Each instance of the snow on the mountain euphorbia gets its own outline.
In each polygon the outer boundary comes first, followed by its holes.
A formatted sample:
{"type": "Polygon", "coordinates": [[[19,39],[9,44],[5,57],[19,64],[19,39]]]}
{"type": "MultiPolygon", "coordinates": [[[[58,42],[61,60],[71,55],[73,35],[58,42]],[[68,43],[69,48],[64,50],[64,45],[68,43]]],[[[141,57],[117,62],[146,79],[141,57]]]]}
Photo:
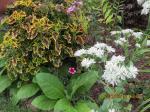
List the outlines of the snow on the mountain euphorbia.
{"type": "MultiPolygon", "coordinates": [[[[117,38],[117,40],[113,41],[117,44],[115,45],[125,45],[123,44],[128,43],[128,39],[130,36],[134,37],[134,39],[138,41],[142,39],[143,35],[143,33],[141,32],[135,32],[131,29],[123,29],[125,30],[117,31],[113,31],[109,32],[112,33],[110,34],[116,36],[117,35],[121,37],[117,38]]],[[[138,46],[136,47],[139,47],[139,43],[138,46]]]]}
{"type": "Polygon", "coordinates": [[[134,66],[133,65],[127,66],[124,65],[125,57],[123,56],[113,56],[110,61],[107,61],[105,67],[104,74],[102,76],[103,79],[108,83],[112,84],[113,86],[119,84],[122,80],[126,80],[128,78],[136,78],[136,76],[138,73],[138,69],[134,66]]]}
{"type": "Polygon", "coordinates": [[[95,56],[101,58],[107,53],[111,53],[115,52],[115,49],[110,46],[106,45],[108,44],[102,43],[97,42],[95,45],[87,49],[82,49],[78,50],[74,53],[74,57],[75,56],[77,57],[85,55],[90,55],[95,56]]]}
{"type": "Polygon", "coordinates": [[[110,32],[112,36],[113,35],[122,34],[126,35],[127,34],[131,34],[128,36],[134,36],[135,38],[139,38],[140,39],[143,35],[143,33],[141,32],[136,32],[131,29],[124,29],[120,31],[112,31],[110,32]]]}
{"type": "Polygon", "coordinates": [[[99,43],[98,41],[95,45],[87,49],[83,49],[77,50],[74,54],[74,56],[78,57],[82,57],[83,59],[81,62],[81,66],[87,68],[88,68],[95,63],[96,63],[95,60],[95,58],[97,58],[101,59],[106,56],[110,53],[114,53],[115,51],[115,49],[108,45],[104,43],[99,43]]]}

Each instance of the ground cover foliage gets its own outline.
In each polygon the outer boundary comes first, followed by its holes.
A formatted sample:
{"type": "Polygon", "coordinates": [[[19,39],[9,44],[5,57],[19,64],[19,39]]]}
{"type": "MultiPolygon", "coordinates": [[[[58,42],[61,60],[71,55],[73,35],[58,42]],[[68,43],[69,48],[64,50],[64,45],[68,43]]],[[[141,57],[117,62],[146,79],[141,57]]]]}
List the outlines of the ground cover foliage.
{"type": "MultiPolygon", "coordinates": [[[[44,0],[17,0],[9,6],[5,14],[5,18],[1,21],[0,30],[0,71],[0,92],[7,95],[7,100],[11,102],[10,107],[14,108],[14,111],[24,111],[17,109],[25,106],[26,101],[32,111],[68,112],[149,112],[150,104],[150,75],[150,47],[150,35],[150,25],[149,16],[150,0],[139,0],[135,1],[121,0],[44,0]],[[140,19],[144,22],[142,24],[140,19]]],[[[5,106],[1,110],[9,112],[9,109],[3,109],[5,106]]]]}

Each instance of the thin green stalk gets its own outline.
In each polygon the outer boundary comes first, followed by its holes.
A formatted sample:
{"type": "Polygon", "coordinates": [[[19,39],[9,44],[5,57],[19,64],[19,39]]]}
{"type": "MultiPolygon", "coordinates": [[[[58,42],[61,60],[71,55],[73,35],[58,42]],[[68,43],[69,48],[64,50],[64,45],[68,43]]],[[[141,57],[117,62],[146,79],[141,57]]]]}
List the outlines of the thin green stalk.
{"type": "Polygon", "coordinates": [[[150,30],[150,15],[149,13],[148,21],[147,30],[150,30]]]}

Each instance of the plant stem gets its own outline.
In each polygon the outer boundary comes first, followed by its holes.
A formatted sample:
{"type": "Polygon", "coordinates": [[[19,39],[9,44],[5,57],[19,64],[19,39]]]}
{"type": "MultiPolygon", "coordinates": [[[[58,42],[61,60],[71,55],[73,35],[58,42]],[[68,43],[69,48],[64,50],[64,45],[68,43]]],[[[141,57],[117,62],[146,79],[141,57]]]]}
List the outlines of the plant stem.
{"type": "Polygon", "coordinates": [[[150,30],[150,15],[149,13],[148,21],[147,30],[150,30]]]}

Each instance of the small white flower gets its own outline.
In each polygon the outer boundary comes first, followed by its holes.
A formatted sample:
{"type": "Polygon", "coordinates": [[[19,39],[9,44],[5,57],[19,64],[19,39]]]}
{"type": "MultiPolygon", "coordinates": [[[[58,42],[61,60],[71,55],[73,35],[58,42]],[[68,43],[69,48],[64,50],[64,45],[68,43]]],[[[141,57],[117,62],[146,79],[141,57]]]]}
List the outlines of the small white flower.
{"type": "Polygon", "coordinates": [[[92,47],[87,50],[87,54],[91,55],[95,55],[98,49],[96,47],[92,47]]]}
{"type": "Polygon", "coordinates": [[[120,39],[113,41],[118,45],[123,45],[128,41],[124,38],[118,38],[120,39]]]}
{"type": "Polygon", "coordinates": [[[149,13],[150,9],[150,0],[146,1],[145,1],[142,6],[143,8],[141,14],[143,15],[147,15],[149,13]]]}
{"type": "Polygon", "coordinates": [[[111,33],[110,31],[111,35],[121,34],[120,33],[122,32],[120,31],[111,31],[111,33]]]}
{"type": "Polygon", "coordinates": [[[110,46],[107,46],[107,50],[110,54],[111,53],[115,52],[115,49],[110,46]]]}
{"type": "Polygon", "coordinates": [[[81,56],[87,53],[88,52],[84,49],[79,49],[81,50],[77,50],[74,54],[74,56],[78,56],[76,57],[81,56]]]}
{"type": "MultiPolygon", "coordinates": [[[[113,31],[112,30],[111,35],[120,34],[122,33],[123,34],[125,35],[123,36],[127,36],[124,34],[129,34],[135,36],[137,38],[141,39],[141,38],[143,34],[142,32],[135,32],[131,29],[124,29],[120,31],[113,31]]],[[[126,37],[121,37],[121,38],[125,38],[126,37]]]]}
{"type": "Polygon", "coordinates": [[[147,40],[147,46],[150,46],[150,40],[147,40]]]}
{"type": "Polygon", "coordinates": [[[98,49],[96,53],[95,51],[95,56],[99,57],[97,58],[102,58],[104,55],[104,50],[99,49],[99,51],[98,49]]]}
{"type": "Polygon", "coordinates": [[[92,64],[96,63],[94,59],[86,58],[84,58],[81,63],[81,66],[87,68],[89,68],[92,64]]]}
{"type": "Polygon", "coordinates": [[[98,43],[98,41],[95,45],[87,50],[87,54],[91,55],[95,55],[97,57],[102,58],[105,54],[106,53],[110,53],[115,52],[115,49],[110,46],[106,45],[108,44],[102,43],[98,43]]]}
{"type": "Polygon", "coordinates": [[[131,65],[128,67],[129,73],[128,74],[128,78],[136,78],[136,74],[137,75],[139,71],[135,66],[131,65]]]}
{"type": "Polygon", "coordinates": [[[137,2],[140,6],[141,5],[146,1],[144,0],[137,0],[137,2]]]}
{"type": "Polygon", "coordinates": [[[109,32],[112,34],[110,35],[122,34],[120,33],[127,34],[135,32],[131,29],[124,29],[120,31],[113,31],[109,32]]]}
{"type": "Polygon", "coordinates": [[[116,63],[123,62],[125,61],[125,57],[120,55],[118,56],[114,56],[111,58],[111,62],[112,61],[116,63]]]}
{"type": "Polygon", "coordinates": [[[139,39],[142,39],[140,38],[144,35],[143,34],[142,32],[134,32],[132,35],[139,39]]]}
{"type": "Polygon", "coordinates": [[[141,48],[141,45],[138,43],[137,42],[135,46],[138,48],[141,48]]]}
{"type": "Polygon", "coordinates": [[[115,109],[109,109],[109,112],[116,112],[115,109]]]}
{"type": "Polygon", "coordinates": [[[99,49],[103,49],[107,47],[107,44],[103,43],[100,43],[98,42],[93,46],[99,49]]]}
{"type": "Polygon", "coordinates": [[[125,29],[121,31],[123,34],[133,33],[133,30],[131,29],[125,29]]]}

